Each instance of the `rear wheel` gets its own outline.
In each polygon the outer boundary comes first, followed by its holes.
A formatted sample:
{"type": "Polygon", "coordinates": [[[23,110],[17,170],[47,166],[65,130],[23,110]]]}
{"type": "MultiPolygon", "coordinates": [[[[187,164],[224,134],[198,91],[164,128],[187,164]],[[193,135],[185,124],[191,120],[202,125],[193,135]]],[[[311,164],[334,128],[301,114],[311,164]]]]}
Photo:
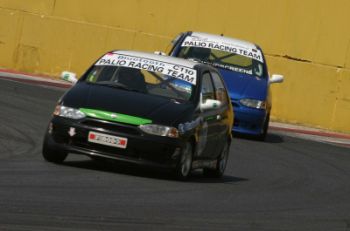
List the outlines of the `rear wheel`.
{"type": "Polygon", "coordinates": [[[228,142],[226,142],[219,157],[218,156],[217,163],[215,169],[203,169],[203,172],[205,176],[210,177],[221,178],[223,175],[225,171],[227,164],[228,160],[230,143],[228,142]]]}
{"type": "Polygon", "coordinates": [[[60,150],[55,149],[51,146],[50,146],[48,142],[48,138],[46,137],[44,141],[42,152],[42,154],[45,160],[49,162],[51,162],[59,164],[63,162],[66,158],[68,154],[68,153],[65,152],[60,150]]]}
{"type": "Polygon", "coordinates": [[[178,164],[175,170],[176,177],[180,180],[186,180],[190,174],[192,169],[192,157],[193,159],[192,151],[192,147],[190,143],[188,142],[187,142],[184,147],[178,164]]]}

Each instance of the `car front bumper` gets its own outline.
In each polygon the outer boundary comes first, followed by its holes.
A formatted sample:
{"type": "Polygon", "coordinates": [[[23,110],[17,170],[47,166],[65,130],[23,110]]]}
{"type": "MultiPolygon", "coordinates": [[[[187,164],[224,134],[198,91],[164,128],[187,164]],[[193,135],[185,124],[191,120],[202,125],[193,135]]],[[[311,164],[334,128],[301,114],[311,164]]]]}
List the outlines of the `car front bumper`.
{"type": "Polygon", "coordinates": [[[234,107],[234,116],[235,114],[233,129],[232,127],[233,132],[250,135],[259,135],[263,133],[264,125],[264,124],[266,120],[267,114],[266,110],[257,109],[245,107],[234,107]]]}
{"type": "Polygon", "coordinates": [[[45,141],[50,147],[56,150],[61,150],[65,152],[105,158],[137,164],[161,167],[168,167],[172,168],[176,167],[182,149],[185,143],[182,139],[176,139],[145,134],[140,131],[137,126],[115,123],[93,119],[85,119],[77,121],[60,117],[53,117],[49,125],[45,141]],[[114,136],[123,137],[128,139],[127,146],[125,149],[88,142],[88,135],[90,131],[101,133],[114,136]]]}

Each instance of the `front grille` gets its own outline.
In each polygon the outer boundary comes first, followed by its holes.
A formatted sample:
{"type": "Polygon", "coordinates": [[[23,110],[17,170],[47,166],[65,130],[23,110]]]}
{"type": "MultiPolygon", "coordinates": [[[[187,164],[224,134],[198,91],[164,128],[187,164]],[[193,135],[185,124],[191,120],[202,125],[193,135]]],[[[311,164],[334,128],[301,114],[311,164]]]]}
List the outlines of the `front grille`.
{"type": "Polygon", "coordinates": [[[137,126],[119,123],[115,123],[106,121],[102,121],[95,119],[86,118],[84,121],[67,124],[59,123],[53,124],[53,128],[52,135],[55,141],[55,142],[75,148],[77,152],[81,151],[87,153],[91,152],[101,154],[112,157],[122,157],[140,160],[146,160],[161,163],[166,163],[170,160],[176,148],[178,148],[177,144],[171,145],[163,142],[157,143],[153,143],[143,138],[137,126]],[[128,138],[127,148],[123,149],[100,144],[93,143],[88,141],[88,135],[90,131],[94,131],[99,128],[106,130],[98,132],[128,138]],[[75,128],[76,135],[70,136],[69,131],[71,128],[75,128]]]}
{"type": "Polygon", "coordinates": [[[239,128],[237,127],[245,129],[256,130],[257,128],[257,124],[253,123],[250,123],[245,121],[241,121],[237,119],[234,119],[234,127],[239,128]]]}
{"type": "Polygon", "coordinates": [[[91,143],[86,141],[87,139],[88,138],[84,139],[73,139],[71,145],[81,148],[96,152],[101,152],[107,155],[114,156],[125,156],[139,158],[139,153],[135,152],[134,151],[132,148],[122,149],[114,147],[104,145],[100,144],[91,143]]]}
{"type": "Polygon", "coordinates": [[[88,119],[84,121],[80,124],[86,125],[90,127],[96,128],[100,128],[105,130],[123,133],[128,134],[137,135],[141,134],[140,133],[137,127],[135,126],[123,124],[116,123],[112,122],[96,120],[90,119],[88,119]]]}
{"type": "Polygon", "coordinates": [[[108,156],[115,157],[124,157],[129,158],[142,159],[156,162],[160,163],[164,163],[171,159],[171,155],[173,154],[176,147],[175,146],[171,146],[164,144],[159,144],[155,146],[148,146],[143,142],[131,139],[128,140],[128,145],[126,149],[117,148],[105,145],[88,142],[88,138],[86,133],[85,133],[74,136],[76,137],[70,139],[70,144],[71,146],[94,152],[101,153],[108,156]]]}

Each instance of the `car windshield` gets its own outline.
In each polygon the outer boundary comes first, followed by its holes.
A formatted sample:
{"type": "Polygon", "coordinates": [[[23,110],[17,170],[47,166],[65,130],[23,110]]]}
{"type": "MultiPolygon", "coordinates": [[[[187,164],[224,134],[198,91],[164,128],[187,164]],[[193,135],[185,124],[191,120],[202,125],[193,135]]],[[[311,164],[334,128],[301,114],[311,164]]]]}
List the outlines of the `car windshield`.
{"type": "Polygon", "coordinates": [[[144,94],[157,95],[155,96],[165,97],[181,101],[189,101],[194,91],[195,85],[183,80],[166,75],[162,73],[133,68],[117,66],[99,65],[95,65],[87,74],[85,80],[86,82],[95,84],[108,86],[130,91],[140,92],[144,94]]]}
{"type": "Polygon", "coordinates": [[[214,49],[199,47],[184,46],[186,47],[181,47],[178,57],[187,59],[191,59],[202,62],[202,63],[209,64],[215,67],[220,68],[226,69],[232,71],[246,74],[254,76],[261,78],[264,76],[264,64],[252,58],[234,53],[232,53],[225,51],[214,49]]]}

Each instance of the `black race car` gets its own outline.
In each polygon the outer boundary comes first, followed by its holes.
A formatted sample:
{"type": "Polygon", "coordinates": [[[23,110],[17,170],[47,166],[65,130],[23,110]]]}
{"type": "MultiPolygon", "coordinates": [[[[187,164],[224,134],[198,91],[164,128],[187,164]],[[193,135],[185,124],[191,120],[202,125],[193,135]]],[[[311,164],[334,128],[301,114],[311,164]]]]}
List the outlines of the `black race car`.
{"type": "Polygon", "coordinates": [[[62,163],[69,153],[82,154],[94,157],[108,158],[132,163],[173,168],[179,178],[185,179],[190,173],[192,169],[203,168],[206,174],[219,177],[223,175],[227,162],[231,140],[231,133],[233,118],[232,107],[223,81],[218,71],[210,66],[172,57],[132,51],[113,51],[102,56],[81,78],[74,86],[61,97],[55,109],[44,139],[43,148],[43,157],[48,161],[56,163],[62,163]]]}

